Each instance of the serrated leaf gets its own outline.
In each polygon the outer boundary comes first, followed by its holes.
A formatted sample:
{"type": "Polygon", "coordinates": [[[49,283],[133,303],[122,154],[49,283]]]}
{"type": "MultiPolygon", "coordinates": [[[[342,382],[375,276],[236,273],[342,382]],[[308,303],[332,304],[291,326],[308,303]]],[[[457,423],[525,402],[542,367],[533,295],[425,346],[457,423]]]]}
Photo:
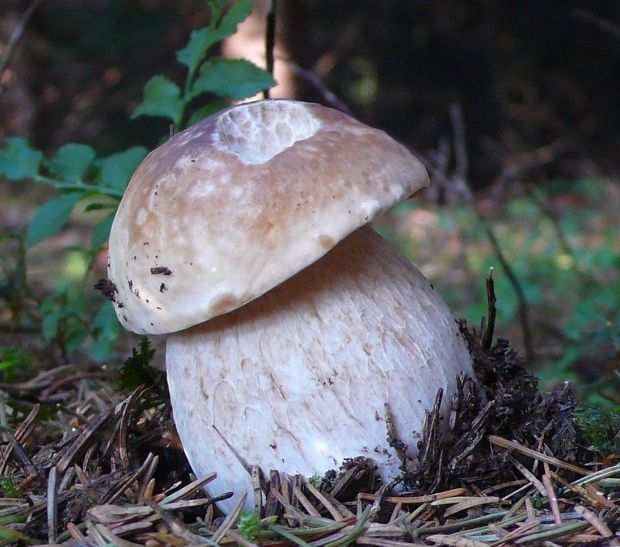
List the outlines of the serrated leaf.
{"type": "Polygon", "coordinates": [[[144,87],[143,100],[141,104],[135,109],[131,116],[132,119],[145,115],[156,117],[164,117],[170,119],[175,125],[179,124],[183,113],[184,103],[181,97],[181,90],[175,83],[163,76],[159,75],[151,78],[144,87]]]}
{"type": "Polygon", "coordinates": [[[28,178],[33,178],[38,174],[41,163],[43,159],[43,152],[30,147],[28,143],[23,139],[18,137],[10,137],[5,139],[6,146],[0,150],[0,175],[12,180],[18,180],[28,178]]]}
{"type": "Polygon", "coordinates": [[[67,182],[76,182],[80,180],[97,155],[94,150],[89,146],[81,144],[68,143],[59,148],[55,155],[48,163],[49,170],[67,182]]]}
{"type": "Polygon", "coordinates": [[[249,61],[242,59],[229,60],[229,59],[216,58],[207,62],[192,87],[192,98],[206,92],[210,92],[222,97],[226,97],[236,100],[250,97],[263,90],[270,88],[276,84],[270,73],[258,67],[249,61]]]}
{"type": "Polygon", "coordinates": [[[237,0],[224,15],[217,26],[217,31],[219,35],[219,40],[223,39],[232,35],[237,31],[238,25],[246,19],[251,13],[254,7],[255,0],[237,0]]]}
{"type": "Polygon", "coordinates": [[[57,233],[64,227],[68,220],[74,206],[83,195],[78,192],[71,192],[73,193],[64,194],[45,203],[37,210],[28,227],[25,241],[27,246],[31,247],[57,233]]]}
{"type": "Polygon", "coordinates": [[[133,173],[138,166],[147,154],[148,150],[143,147],[133,147],[123,152],[112,155],[99,161],[98,165],[100,169],[99,177],[102,185],[113,188],[117,190],[124,191],[133,173]]]}
{"type": "Polygon", "coordinates": [[[196,70],[198,65],[211,47],[218,41],[214,30],[208,27],[192,31],[188,43],[184,48],[177,51],[177,61],[182,64],[188,67],[191,74],[196,70]]]}
{"type": "Polygon", "coordinates": [[[190,74],[192,74],[197,70],[198,66],[209,50],[213,45],[225,38],[235,33],[238,25],[248,17],[252,10],[255,1],[247,0],[243,0],[235,3],[227,13],[222,17],[221,21],[217,21],[213,22],[207,27],[193,31],[186,47],[177,52],[177,61],[188,67],[190,74]]]}
{"type": "Polygon", "coordinates": [[[98,251],[109,238],[111,227],[115,216],[115,212],[113,212],[98,223],[94,226],[91,235],[91,245],[92,249],[98,251]]]}

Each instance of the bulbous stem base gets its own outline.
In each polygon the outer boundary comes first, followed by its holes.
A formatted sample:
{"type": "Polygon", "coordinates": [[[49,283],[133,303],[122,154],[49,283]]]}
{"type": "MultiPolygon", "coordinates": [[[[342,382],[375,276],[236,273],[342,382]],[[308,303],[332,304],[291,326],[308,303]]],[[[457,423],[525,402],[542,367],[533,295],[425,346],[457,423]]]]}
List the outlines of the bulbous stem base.
{"type": "Polygon", "coordinates": [[[415,433],[421,431],[426,411],[431,409],[438,389],[443,387],[448,397],[454,392],[456,376],[461,373],[471,374],[471,358],[458,333],[457,327],[446,304],[420,272],[368,226],[354,232],[314,264],[281,285],[235,311],[168,337],[167,347],[167,369],[176,425],[192,468],[199,477],[216,470],[218,477],[211,487],[212,493],[251,491],[250,466],[259,465],[266,474],[272,469],[308,476],[338,468],[344,458],[360,456],[374,458],[385,481],[397,476],[401,462],[388,442],[387,419],[388,407],[398,437],[409,446],[409,456],[417,453],[415,433]]]}

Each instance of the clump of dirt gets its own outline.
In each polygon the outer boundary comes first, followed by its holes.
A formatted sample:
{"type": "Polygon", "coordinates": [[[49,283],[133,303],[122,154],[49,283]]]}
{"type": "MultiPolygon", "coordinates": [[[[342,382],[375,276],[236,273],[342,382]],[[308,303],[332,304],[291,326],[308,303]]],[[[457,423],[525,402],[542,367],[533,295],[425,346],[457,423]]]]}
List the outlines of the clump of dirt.
{"type": "Polygon", "coordinates": [[[488,440],[490,435],[507,440],[566,462],[590,462],[594,456],[586,447],[584,436],[575,424],[574,417],[577,402],[568,384],[558,391],[539,393],[537,379],[526,370],[524,360],[509,344],[507,340],[499,338],[490,350],[483,348],[475,331],[470,330],[462,320],[459,327],[473,356],[476,379],[464,378],[459,383],[458,392],[453,401],[448,426],[448,435],[442,437],[440,421],[430,415],[421,440],[419,460],[406,464],[403,482],[411,491],[428,492],[458,487],[482,491],[493,488],[502,483],[510,483],[524,477],[516,474],[515,466],[508,464],[508,460],[519,457],[488,440]]]}

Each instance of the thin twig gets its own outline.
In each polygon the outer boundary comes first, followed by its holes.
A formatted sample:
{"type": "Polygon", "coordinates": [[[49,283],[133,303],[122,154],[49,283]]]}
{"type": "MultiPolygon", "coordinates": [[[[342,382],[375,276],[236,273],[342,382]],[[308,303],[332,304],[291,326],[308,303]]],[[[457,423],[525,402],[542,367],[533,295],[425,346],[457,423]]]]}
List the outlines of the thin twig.
{"type": "Polygon", "coordinates": [[[542,481],[544,485],[547,492],[548,501],[556,524],[560,526],[563,522],[559,505],[556,493],[553,484],[549,475],[545,473],[542,477],[542,481]]]}
{"type": "Polygon", "coordinates": [[[508,440],[495,435],[489,435],[487,438],[491,443],[500,447],[517,451],[533,459],[542,461],[573,472],[583,475],[587,477],[591,477],[592,473],[588,470],[573,464],[562,461],[532,449],[526,447],[517,442],[508,440]]]}
{"type": "MultiPolygon", "coordinates": [[[[276,15],[277,7],[277,0],[270,0],[266,20],[265,43],[266,69],[273,77],[274,71],[274,53],[276,38],[276,23],[277,19],[276,15]]],[[[270,95],[270,90],[266,88],[263,92],[264,99],[269,99],[270,95]]]]}
{"type": "Polygon", "coordinates": [[[289,59],[281,59],[289,64],[293,72],[296,76],[305,80],[315,88],[322,96],[325,103],[348,115],[354,116],[352,112],[345,103],[341,100],[329,89],[325,85],[317,74],[310,70],[303,68],[289,59]]]}
{"type": "MultiPolygon", "coordinates": [[[[34,0],[23,14],[19,22],[5,48],[2,56],[0,59],[0,76],[2,75],[8,64],[15,48],[24,33],[27,23],[34,12],[44,0],[34,0]]],[[[0,84],[0,94],[2,91],[2,87],[0,84]]]]}
{"type": "Polygon", "coordinates": [[[527,195],[549,220],[557,238],[563,253],[574,260],[575,256],[567,237],[562,227],[558,216],[549,205],[544,202],[536,193],[529,183],[524,182],[523,185],[527,195]]]}
{"type": "Polygon", "coordinates": [[[619,41],[620,39],[620,26],[612,23],[605,19],[601,18],[586,10],[582,9],[572,9],[570,15],[576,19],[584,21],[596,27],[600,30],[609,34],[619,41]]]}
{"type": "MultiPolygon", "coordinates": [[[[579,514],[593,526],[603,537],[608,538],[613,538],[614,534],[613,533],[606,523],[601,520],[597,515],[590,510],[585,507],[581,506],[575,506],[574,510],[579,514]]],[[[616,539],[611,540],[610,545],[616,546],[620,545],[620,540],[616,539]]]]}
{"type": "Polygon", "coordinates": [[[243,493],[233,508],[221,524],[218,529],[213,535],[211,539],[216,544],[225,537],[228,532],[237,522],[240,515],[243,510],[247,497],[247,493],[243,493]]]}
{"type": "Polygon", "coordinates": [[[4,476],[9,457],[13,451],[17,452],[29,471],[30,476],[37,473],[30,459],[20,445],[28,438],[32,431],[34,421],[40,410],[40,404],[35,404],[26,418],[12,436],[7,430],[3,434],[5,439],[9,441],[9,445],[6,446],[0,457],[0,474],[4,476]]]}
{"type": "Polygon", "coordinates": [[[47,498],[47,513],[48,535],[49,544],[56,544],[56,534],[58,518],[58,470],[56,466],[53,466],[50,470],[48,479],[47,498]]]}
{"type": "Polygon", "coordinates": [[[467,151],[465,140],[465,131],[460,105],[454,104],[450,108],[450,113],[454,135],[454,146],[456,169],[455,176],[450,179],[430,165],[431,170],[435,175],[439,174],[442,179],[452,186],[456,185],[458,190],[464,193],[483,228],[492,247],[498,261],[512,286],[518,301],[518,310],[522,332],[525,357],[529,363],[533,360],[534,354],[528,307],[523,288],[520,281],[506,257],[491,225],[478,206],[472,191],[467,182],[467,172],[468,168],[467,151]]]}
{"type": "Polygon", "coordinates": [[[489,274],[486,281],[487,297],[487,316],[481,342],[482,347],[487,350],[491,350],[495,326],[497,310],[496,305],[496,298],[494,286],[493,272],[493,268],[489,268],[489,274]]]}

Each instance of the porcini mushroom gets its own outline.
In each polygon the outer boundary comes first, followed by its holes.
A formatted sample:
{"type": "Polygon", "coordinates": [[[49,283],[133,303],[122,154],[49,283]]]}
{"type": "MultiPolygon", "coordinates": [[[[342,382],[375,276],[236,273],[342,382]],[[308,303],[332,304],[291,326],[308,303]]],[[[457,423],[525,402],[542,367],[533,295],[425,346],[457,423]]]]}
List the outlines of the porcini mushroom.
{"type": "Polygon", "coordinates": [[[421,429],[425,411],[431,409],[439,387],[453,394],[458,373],[471,373],[471,360],[447,306],[423,275],[367,224],[379,214],[429,184],[422,164],[404,147],[384,133],[324,106],[287,100],[269,100],[233,106],[181,132],[151,153],[137,169],[116,214],[109,245],[109,280],[114,283],[117,316],[123,325],[136,333],[167,334],[166,364],[175,422],[191,466],[199,477],[216,470],[214,489],[240,494],[251,490],[250,466],[310,475],[337,468],[345,457],[366,456],[376,461],[380,475],[387,480],[397,476],[400,460],[388,441],[388,407],[397,436],[409,444],[409,456],[417,452],[412,433],[421,429]]]}

